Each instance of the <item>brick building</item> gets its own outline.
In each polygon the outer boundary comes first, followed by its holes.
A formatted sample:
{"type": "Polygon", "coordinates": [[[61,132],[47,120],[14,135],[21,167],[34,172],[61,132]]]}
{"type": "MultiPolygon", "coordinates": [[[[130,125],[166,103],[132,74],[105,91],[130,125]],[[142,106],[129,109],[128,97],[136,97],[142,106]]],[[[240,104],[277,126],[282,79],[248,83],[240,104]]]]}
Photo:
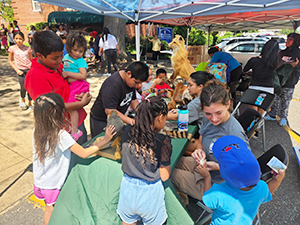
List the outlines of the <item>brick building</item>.
{"type": "Polygon", "coordinates": [[[46,22],[50,13],[54,11],[64,11],[67,9],[53,5],[42,3],[39,2],[34,0],[12,0],[12,5],[14,13],[15,20],[17,20],[21,31],[24,33],[25,37],[27,37],[28,31],[26,28],[26,24],[32,23],[35,22],[46,22]]]}
{"type": "MultiPolygon", "coordinates": [[[[26,29],[26,25],[30,23],[39,22],[45,22],[48,20],[48,16],[51,12],[56,11],[66,11],[67,9],[65,8],[43,3],[41,3],[35,0],[12,0],[12,5],[14,13],[15,18],[18,22],[21,31],[24,33],[24,34],[26,38],[28,34],[28,30],[26,29]]],[[[130,24],[126,25],[126,33],[129,38],[131,38],[136,35],[135,34],[135,29],[134,24],[130,24]]],[[[141,24],[140,32],[141,36],[146,36],[146,30],[148,25],[146,24],[141,24]]],[[[153,25],[150,34],[152,37],[155,32],[157,25],[153,25]]],[[[8,24],[6,21],[5,25],[8,26],[8,24]]],[[[27,42],[27,37],[26,40],[27,42]]]]}

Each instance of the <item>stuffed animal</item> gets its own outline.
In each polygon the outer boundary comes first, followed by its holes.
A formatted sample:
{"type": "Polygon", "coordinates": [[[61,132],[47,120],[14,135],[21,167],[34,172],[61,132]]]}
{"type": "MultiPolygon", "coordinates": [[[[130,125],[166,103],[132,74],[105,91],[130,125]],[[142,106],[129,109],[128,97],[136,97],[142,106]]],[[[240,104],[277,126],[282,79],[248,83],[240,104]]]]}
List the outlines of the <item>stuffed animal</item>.
{"type": "MultiPolygon", "coordinates": [[[[181,35],[176,35],[172,42],[168,45],[170,49],[174,50],[173,51],[171,59],[172,66],[174,69],[174,71],[170,78],[169,82],[174,83],[176,77],[178,76],[182,77],[186,82],[192,73],[196,70],[191,66],[190,62],[187,58],[188,53],[185,46],[185,42],[181,35]]],[[[189,94],[186,86],[181,83],[177,83],[175,87],[174,94],[173,92],[172,98],[168,105],[168,109],[170,110],[176,108],[177,105],[187,104],[188,102],[192,100],[192,98],[189,94]]]]}
{"type": "Polygon", "coordinates": [[[173,83],[176,77],[179,76],[183,78],[187,81],[191,74],[191,73],[195,72],[195,69],[191,66],[190,62],[187,58],[188,53],[185,46],[185,42],[182,36],[178,35],[175,35],[175,38],[171,41],[173,42],[169,43],[168,47],[173,50],[172,56],[171,59],[172,66],[174,69],[174,71],[170,79],[171,82],[173,83]]]}
{"type": "MultiPolygon", "coordinates": [[[[123,129],[124,124],[120,117],[118,116],[116,111],[111,111],[108,116],[107,119],[107,124],[106,128],[110,126],[110,125],[114,125],[116,134],[115,135],[110,142],[106,145],[98,152],[97,153],[98,155],[116,160],[120,160],[122,156],[121,145],[122,127],[123,129]]],[[[95,144],[103,139],[103,137],[100,137],[95,140],[94,144],[95,144]]]]}

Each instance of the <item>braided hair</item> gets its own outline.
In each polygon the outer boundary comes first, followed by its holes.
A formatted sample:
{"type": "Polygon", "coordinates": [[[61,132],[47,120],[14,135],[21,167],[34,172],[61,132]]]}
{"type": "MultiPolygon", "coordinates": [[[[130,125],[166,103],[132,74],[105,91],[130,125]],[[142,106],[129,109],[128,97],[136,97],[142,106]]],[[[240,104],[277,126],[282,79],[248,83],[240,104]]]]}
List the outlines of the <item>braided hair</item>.
{"type": "Polygon", "coordinates": [[[166,116],[168,112],[167,105],[161,97],[155,96],[146,99],[139,103],[136,110],[135,123],[131,131],[131,141],[129,144],[130,151],[134,153],[137,159],[141,154],[143,158],[143,166],[145,166],[146,159],[148,154],[150,157],[150,161],[153,165],[154,163],[155,152],[152,150],[156,148],[155,127],[154,122],[156,117],[160,115],[166,116]]]}

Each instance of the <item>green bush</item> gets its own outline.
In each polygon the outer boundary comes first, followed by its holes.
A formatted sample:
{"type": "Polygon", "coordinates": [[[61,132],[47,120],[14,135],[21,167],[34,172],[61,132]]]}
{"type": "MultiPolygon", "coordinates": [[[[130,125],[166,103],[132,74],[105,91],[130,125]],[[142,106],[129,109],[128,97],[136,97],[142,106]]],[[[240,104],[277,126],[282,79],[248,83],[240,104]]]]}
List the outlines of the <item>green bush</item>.
{"type": "MultiPolygon", "coordinates": [[[[29,32],[30,31],[30,27],[31,25],[35,26],[36,31],[42,31],[48,24],[49,26],[48,22],[34,22],[36,23],[32,23],[26,24],[26,28],[29,32]]],[[[56,26],[55,25],[53,22],[50,26],[50,29],[54,30],[52,29],[56,26]]]]}
{"type": "MultiPolygon", "coordinates": [[[[205,35],[205,32],[194,28],[192,27],[190,30],[189,36],[188,45],[205,45],[207,38],[203,35],[205,35]]],[[[211,41],[210,43],[212,43],[211,41]]]]}

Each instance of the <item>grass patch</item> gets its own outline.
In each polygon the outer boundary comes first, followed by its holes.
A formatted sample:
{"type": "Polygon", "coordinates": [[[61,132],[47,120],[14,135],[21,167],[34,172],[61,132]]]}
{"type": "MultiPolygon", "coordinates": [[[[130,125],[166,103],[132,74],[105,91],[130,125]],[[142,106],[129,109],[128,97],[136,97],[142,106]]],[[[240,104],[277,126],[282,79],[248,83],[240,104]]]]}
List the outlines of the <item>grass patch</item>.
{"type": "Polygon", "coordinates": [[[4,49],[0,49],[0,55],[3,56],[8,56],[8,52],[4,52],[6,51],[4,49]]]}

